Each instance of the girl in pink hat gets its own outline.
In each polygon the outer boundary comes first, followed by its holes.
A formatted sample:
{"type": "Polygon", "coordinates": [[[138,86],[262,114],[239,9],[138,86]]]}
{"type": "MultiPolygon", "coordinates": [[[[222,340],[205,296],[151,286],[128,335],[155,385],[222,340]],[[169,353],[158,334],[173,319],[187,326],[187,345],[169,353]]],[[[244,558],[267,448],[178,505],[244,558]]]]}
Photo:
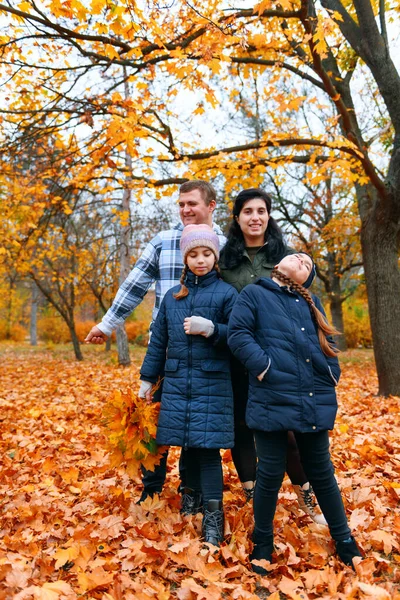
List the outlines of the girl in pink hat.
{"type": "MultiPolygon", "coordinates": [[[[218,546],[223,538],[223,511],[222,507],[223,481],[220,449],[233,447],[234,439],[233,399],[230,374],[230,359],[226,340],[228,320],[237,296],[236,289],[221,280],[217,263],[219,256],[219,238],[208,225],[187,225],[183,231],[180,243],[184,264],[180,285],[169,290],[163,299],[158,316],[153,326],[150,343],[141,370],[142,385],[138,394],[151,400],[152,388],[160,376],[164,376],[157,436],[157,442],[161,445],[181,446],[185,451],[186,485],[194,491],[200,479],[204,515],[202,529],[204,540],[218,546]]],[[[182,506],[182,512],[189,514],[195,512],[192,507],[182,506]]]]}

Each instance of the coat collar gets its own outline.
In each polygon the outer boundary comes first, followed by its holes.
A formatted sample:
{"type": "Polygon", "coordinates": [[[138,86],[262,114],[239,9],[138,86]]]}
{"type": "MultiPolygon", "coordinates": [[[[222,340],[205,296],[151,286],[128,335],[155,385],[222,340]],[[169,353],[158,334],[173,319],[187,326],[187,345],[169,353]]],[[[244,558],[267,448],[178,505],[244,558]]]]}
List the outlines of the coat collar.
{"type": "Polygon", "coordinates": [[[281,286],[274,281],[270,278],[263,277],[259,277],[254,283],[277,293],[281,292],[285,292],[291,294],[299,295],[298,293],[293,290],[292,290],[286,285],[281,286]]]}
{"type": "Polygon", "coordinates": [[[194,287],[196,284],[200,287],[205,287],[213,283],[218,279],[218,275],[215,269],[214,269],[205,275],[201,276],[197,276],[189,270],[185,280],[185,285],[188,287],[194,287]]]}

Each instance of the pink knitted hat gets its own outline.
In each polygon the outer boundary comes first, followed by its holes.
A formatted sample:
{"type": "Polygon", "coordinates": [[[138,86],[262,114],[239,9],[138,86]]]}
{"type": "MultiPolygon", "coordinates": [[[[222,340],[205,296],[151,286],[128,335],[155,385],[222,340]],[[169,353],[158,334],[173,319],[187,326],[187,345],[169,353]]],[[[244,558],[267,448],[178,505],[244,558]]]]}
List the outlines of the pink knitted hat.
{"type": "Polygon", "coordinates": [[[219,259],[219,241],[218,237],[214,232],[212,228],[205,224],[192,224],[186,226],[183,230],[180,242],[180,247],[182,254],[184,263],[186,263],[187,254],[193,249],[197,247],[206,247],[212,250],[217,260],[219,259]]]}

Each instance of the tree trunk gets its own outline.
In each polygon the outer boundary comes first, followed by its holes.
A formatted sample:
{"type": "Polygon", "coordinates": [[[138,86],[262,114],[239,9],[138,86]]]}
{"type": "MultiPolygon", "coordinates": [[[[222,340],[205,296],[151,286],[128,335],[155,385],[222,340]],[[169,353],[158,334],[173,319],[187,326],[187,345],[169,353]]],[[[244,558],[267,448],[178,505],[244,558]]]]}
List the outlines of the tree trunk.
{"type": "Polygon", "coordinates": [[[335,336],[335,341],[339,350],[343,351],[347,351],[347,346],[346,339],[344,333],[343,306],[343,304],[339,295],[338,297],[335,293],[330,296],[330,307],[331,313],[332,323],[336,329],[342,333],[342,335],[335,336]]]}
{"type": "Polygon", "coordinates": [[[83,357],[80,346],[80,343],[77,336],[74,323],[72,325],[68,324],[69,329],[76,359],[82,361],[83,357]]]}
{"type": "Polygon", "coordinates": [[[116,329],[116,336],[118,355],[118,361],[119,365],[124,366],[128,366],[131,364],[128,339],[125,328],[125,324],[120,324],[116,329]]]}
{"type": "Polygon", "coordinates": [[[7,340],[11,339],[12,314],[13,310],[13,300],[15,284],[14,279],[11,279],[9,283],[9,293],[7,303],[7,310],[6,333],[6,338],[7,340]]]}
{"type": "Polygon", "coordinates": [[[105,346],[105,351],[108,352],[111,350],[111,336],[107,338],[105,346]]]}
{"type": "MultiPolygon", "coordinates": [[[[122,203],[122,212],[129,215],[128,221],[125,225],[121,225],[120,250],[120,272],[119,281],[120,285],[125,281],[130,271],[130,262],[131,254],[130,249],[131,227],[131,211],[130,207],[131,193],[130,185],[132,169],[132,159],[127,149],[125,152],[125,166],[127,174],[125,181],[126,186],[123,192],[122,203]]],[[[128,340],[124,324],[116,328],[116,333],[118,356],[118,361],[119,365],[127,366],[131,364],[128,340]]],[[[129,99],[129,88],[127,78],[125,78],[124,90],[126,99],[129,99]]],[[[124,66],[124,74],[126,77],[126,69],[124,66]]]]}
{"type": "Polygon", "coordinates": [[[34,282],[32,282],[31,293],[31,302],[30,325],[30,345],[37,346],[37,314],[39,294],[38,288],[34,282]]]}
{"type": "Polygon", "coordinates": [[[393,221],[389,221],[383,214],[383,210],[371,212],[362,224],[361,235],[361,240],[368,297],[368,302],[374,351],[379,383],[379,395],[400,395],[400,273],[398,263],[398,244],[399,228],[393,221]]]}

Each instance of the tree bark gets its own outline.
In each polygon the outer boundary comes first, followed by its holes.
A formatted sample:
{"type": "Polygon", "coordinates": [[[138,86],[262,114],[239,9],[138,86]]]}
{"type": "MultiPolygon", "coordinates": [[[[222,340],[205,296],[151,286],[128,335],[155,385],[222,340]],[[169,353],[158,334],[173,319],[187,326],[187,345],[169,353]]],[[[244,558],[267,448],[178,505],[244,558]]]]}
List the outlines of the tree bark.
{"type": "Polygon", "coordinates": [[[31,302],[30,325],[30,345],[37,346],[37,314],[39,294],[38,288],[34,282],[32,282],[31,293],[31,302]]]}
{"type": "Polygon", "coordinates": [[[374,352],[379,382],[379,394],[386,396],[391,395],[400,395],[400,370],[399,366],[400,354],[400,280],[398,248],[399,228],[384,212],[380,206],[379,210],[372,211],[362,222],[361,237],[370,318],[374,352]]]}
{"type": "MultiPolygon", "coordinates": [[[[121,225],[120,250],[120,272],[119,281],[120,285],[125,281],[130,271],[130,263],[131,253],[130,249],[131,227],[131,212],[130,208],[131,192],[130,186],[132,169],[132,159],[127,149],[125,152],[125,165],[127,173],[125,181],[126,185],[123,192],[122,203],[122,212],[129,215],[128,221],[125,225],[121,225]]],[[[128,339],[125,328],[125,323],[116,328],[116,334],[118,357],[118,365],[127,366],[131,364],[128,339]]],[[[125,77],[124,93],[127,100],[129,97],[129,86],[125,77]]],[[[124,76],[126,76],[126,69],[124,66],[124,76]]]]}
{"type": "Polygon", "coordinates": [[[68,325],[74,350],[75,355],[76,359],[81,361],[83,360],[83,356],[81,351],[80,344],[79,340],[77,336],[74,323],[69,323],[68,325]]]}
{"type": "Polygon", "coordinates": [[[118,356],[118,364],[122,366],[129,366],[131,363],[128,339],[125,328],[125,324],[123,323],[116,328],[116,336],[118,356]]]}
{"type": "Polygon", "coordinates": [[[335,336],[335,341],[339,350],[343,351],[347,351],[347,345],[345,336],[344,332],[343,307],[343,303],[340,297],[333,293],[330,297],[330,306],[332,321],[332,323],[337,330],[343,334],[335,336]]]}

